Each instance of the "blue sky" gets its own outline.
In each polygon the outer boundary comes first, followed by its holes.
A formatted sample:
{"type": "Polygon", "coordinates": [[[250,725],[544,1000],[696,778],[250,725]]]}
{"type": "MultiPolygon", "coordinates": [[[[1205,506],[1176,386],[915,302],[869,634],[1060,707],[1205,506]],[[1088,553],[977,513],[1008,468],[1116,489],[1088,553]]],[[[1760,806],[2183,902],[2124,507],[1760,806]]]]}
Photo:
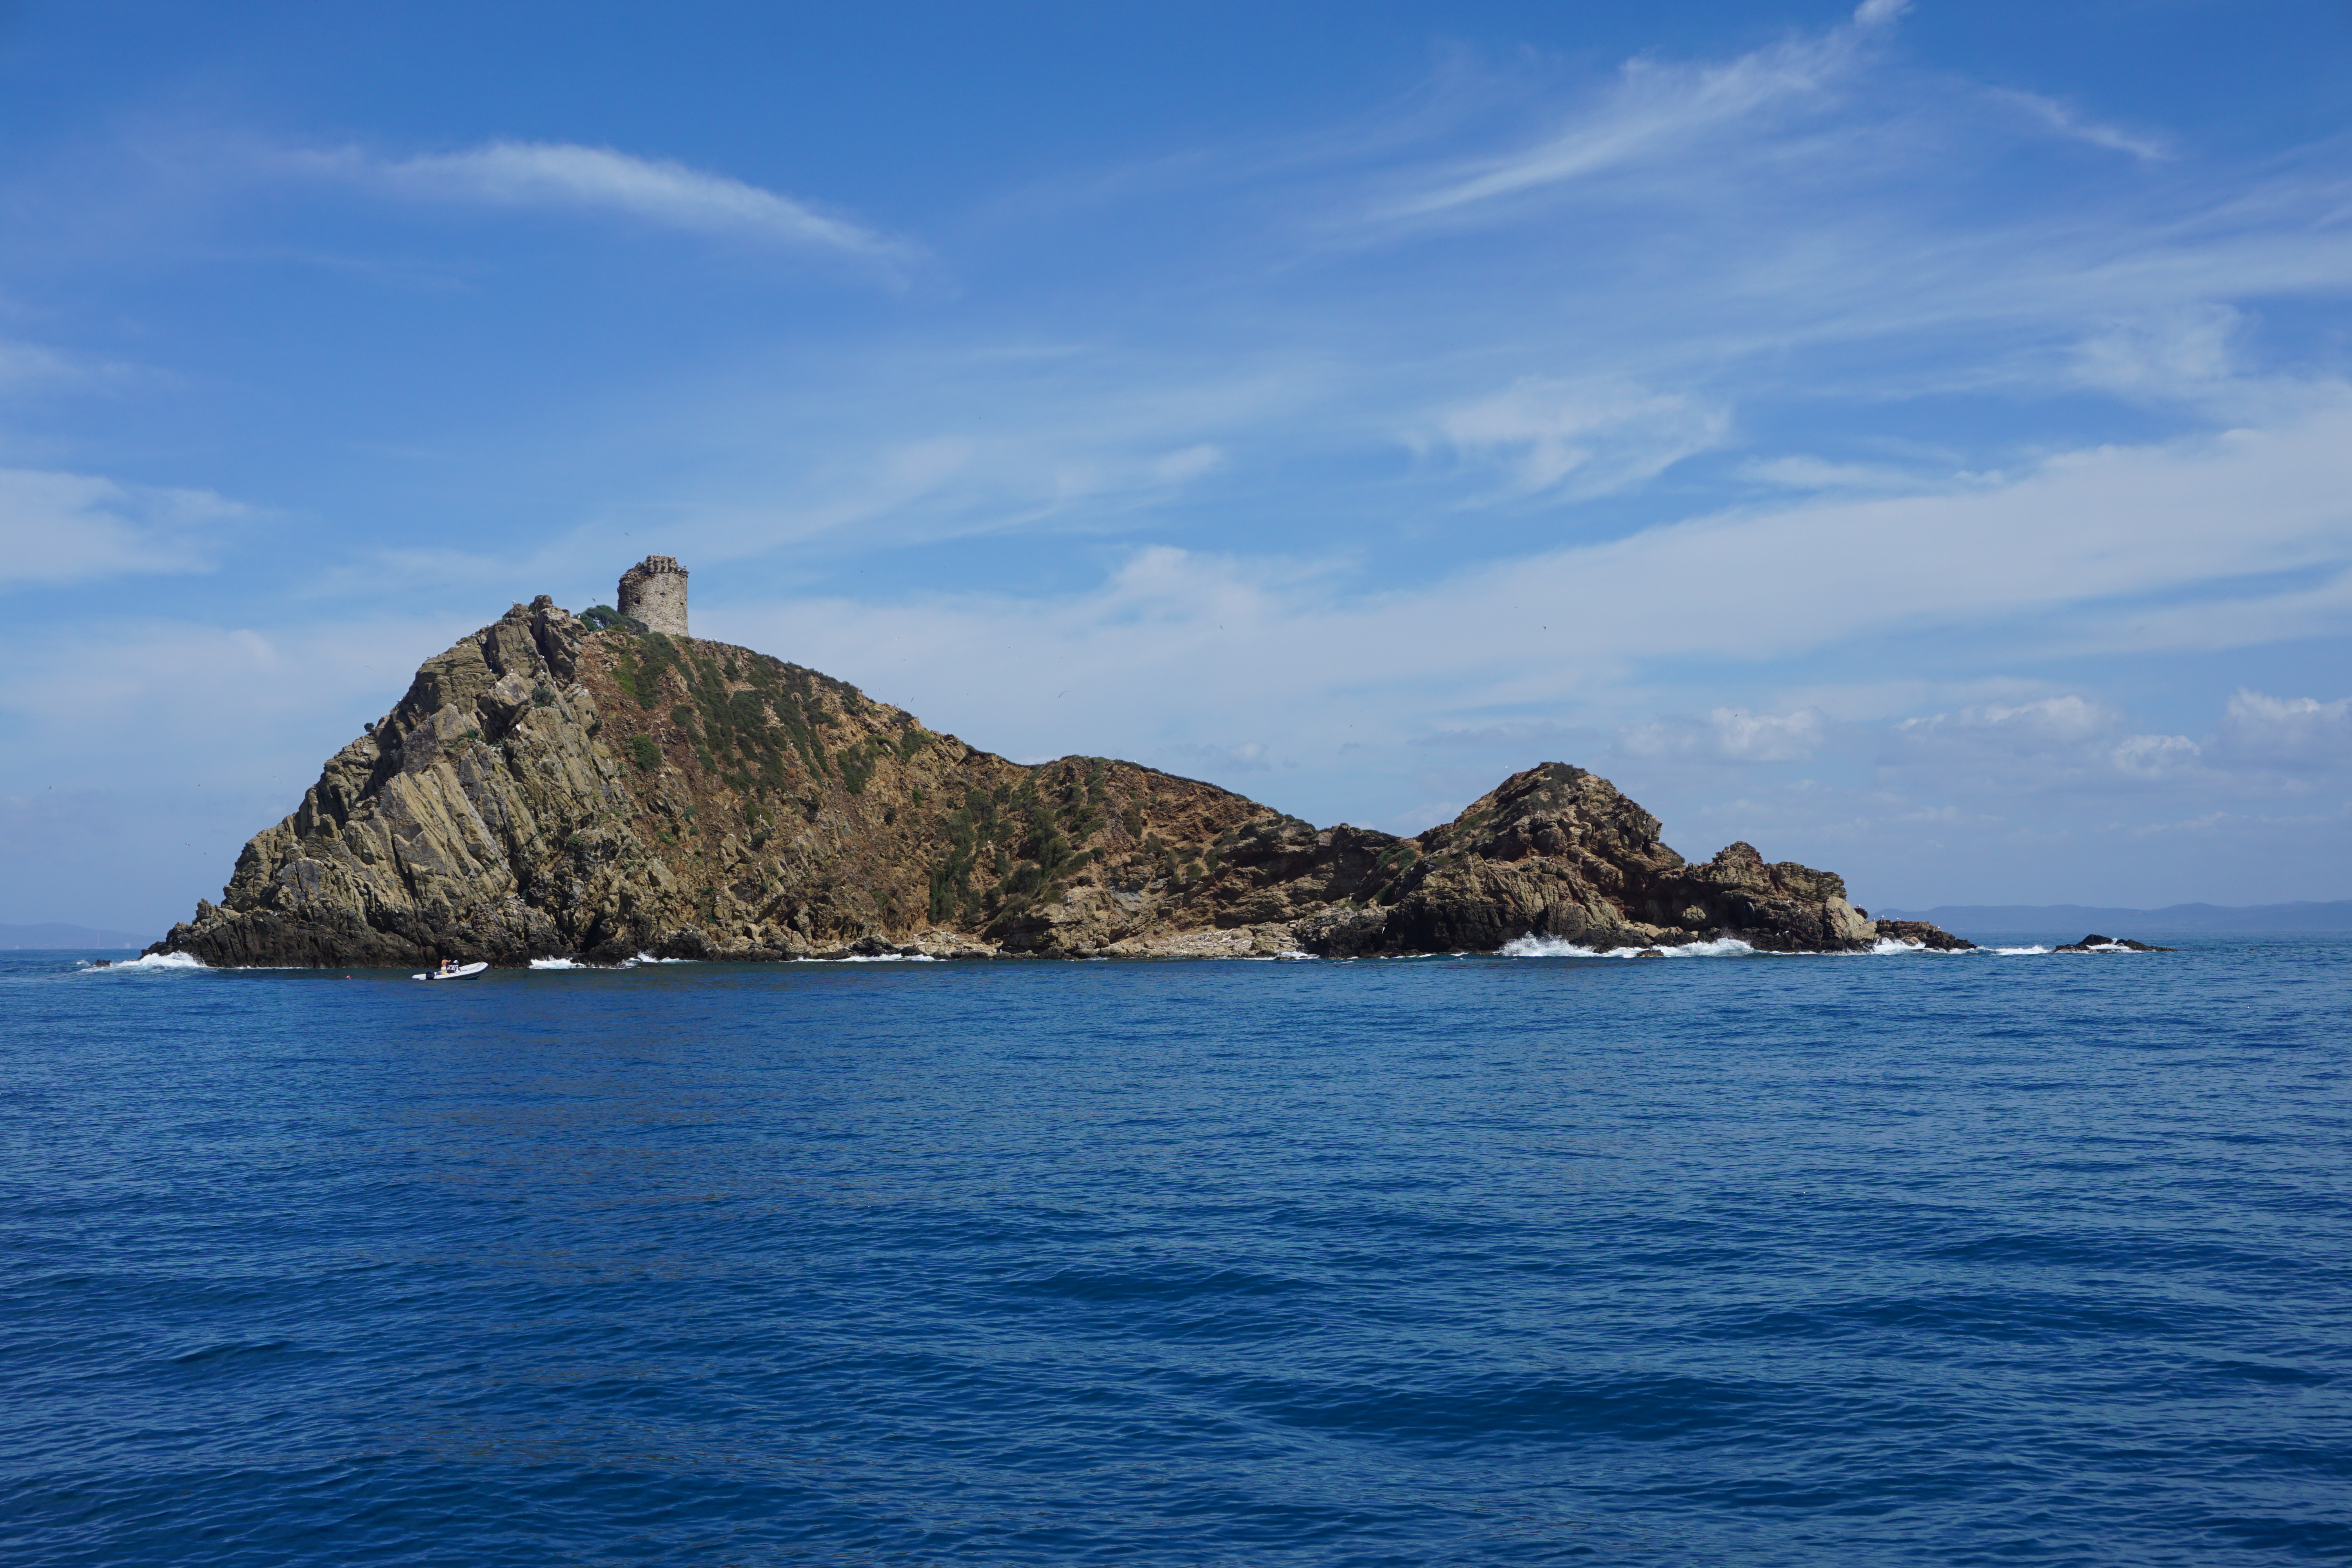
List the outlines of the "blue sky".
{"type": "Polygon", "coordinates": [[[1115,753],[1214,781],[1307,818],[1417,831],[1534,761],[1570,760],[1615,779],[1694,857],[1735,839],[1845,873],[1862,903],[2242,901],[2352,895],[2352,6],[2337,3],[1405,4],[626,6],[0,5],[0,916],[157,929],[219,889],[244,838],[291,808],[324,758],[395,700],[417,660],[540,591],[583,608],[649,550],[692,569],[696,629],[815,666],[1006,755],[1115,753]]]}

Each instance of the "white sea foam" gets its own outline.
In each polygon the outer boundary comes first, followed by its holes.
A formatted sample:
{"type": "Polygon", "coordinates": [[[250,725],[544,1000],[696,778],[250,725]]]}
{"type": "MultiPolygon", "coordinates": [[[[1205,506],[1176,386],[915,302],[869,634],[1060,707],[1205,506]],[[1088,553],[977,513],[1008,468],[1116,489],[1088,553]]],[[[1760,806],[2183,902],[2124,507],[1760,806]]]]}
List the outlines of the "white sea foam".
{"type": "Polygon", "coordinates": [[[912,954],[891,953],[877,955],[847,955],[839,958],[801,957],[794,962],[866,963],[930,963],[939,961],[934,955],[919,953],[912,954]]]}
{"type": "Polygon", "coordinates": [[[617,967],[631,968],[643,964],[691,963],[696,961],[676,958],[660,957],[646,952],[641,952],[632,958],[622,962],[617,967]]]}
{"type": "Polygon", "coordinates": [[[535,971],[587,970],[606,967],[580,962],[572,958],[561,956],[530,959],[529,968],[535,971]]]}
{"type": "MultiPolygon", "coordinates": [[[[113,962],[106,967],[110,971],[130,970],[167,971],[205,970],[210,967],[192,954],[184,952],[142,955],[136,958],[113,962]]],[[[86,963],[84,967],[94,972],[96,967],[86,963]]]]}
{"type": "Polygon", "coordinates": [[[1517,958],[1633,958],[1642,952],[1654,951],[1670,957],[1728,957],[1751,955],[1757,951],[1743,941],[1727,938],[1650,948],[1626,946],[1603,950],[1558,938],[1529,933],[1503,945],[1497,955],[1517,958]]]}
{"type": "Polygon", "coordinates": [[[2051,952],[2051,948],[2040,945],[1997,947],[1987,950],[1997,955],[2024,955],[2045,954],[2051,952]]]}

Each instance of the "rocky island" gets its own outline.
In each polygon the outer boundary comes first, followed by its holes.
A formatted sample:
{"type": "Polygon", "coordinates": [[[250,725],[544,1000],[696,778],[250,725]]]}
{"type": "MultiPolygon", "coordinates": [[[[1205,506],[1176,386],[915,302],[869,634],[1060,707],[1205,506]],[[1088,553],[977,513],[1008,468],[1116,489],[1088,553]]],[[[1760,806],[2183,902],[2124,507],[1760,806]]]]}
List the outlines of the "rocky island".
{"type": "Polygon", "coordinates": [[[1733,938],[1777,952],[1864,951],[1886,939],[1949,949],[1970,945],[1925,922],[1873,921],[1850,903],[1839,876],[1764,858],[1744,842],[1693,865],[1661,842],[1659,821],[1591,772],[1552,762],[1513,774],[1449,823],[1409,837],[1344,826],[1322,829],[1211,784],[1106,758],[1076,756],[1029,766],[982,751],[815,670],[687,634],[686,574],[669,557],[651,557],[622,580],[619,606],[572,615],[543,595],[425,662],[398,705],[330,760],[294,813],[246,845],[226,892],[151,949],[223,965],[420,965],[442,957],[511,965],[558,955],[610,963],[638,954],[738,961],[916,952],[939,957],[1370,956],[1492,951],[1529,934],[1612,950],[1733,938]]]}

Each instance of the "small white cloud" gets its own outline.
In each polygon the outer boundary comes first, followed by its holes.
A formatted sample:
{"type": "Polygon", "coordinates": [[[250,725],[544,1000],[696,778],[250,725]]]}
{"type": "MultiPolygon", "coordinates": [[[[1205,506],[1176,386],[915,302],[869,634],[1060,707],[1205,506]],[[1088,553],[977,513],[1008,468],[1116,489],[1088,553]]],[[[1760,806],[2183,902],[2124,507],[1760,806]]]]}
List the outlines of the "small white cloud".
{"type": "Polygon", "coordinates": [[[1522,378],[1503,392],[1458,406],[1437,417],[1434,433],[1409,436],[1408,443],[1422,450],[1440,442],[1464,458],[1499,464],[1509,476],[1508,489],[1495,500],[1552,491],[1577,497],[1601,494],[1651,478],[1679,460],[1717,444],[1729,426],[1728,415],[1681,396],[1624,386],[1580,384],[1531,376],[1522,378]]]}
{"type": "Polygon", "coordinates": [[[2242,688],[2228,700],[2219,740],[2229,757],[2262,766],[2289,771],[2339,768],[2352,762],[2352,697],[2325,702],[2310,698],[2282,699],[2242,688]]]}
{"type": "Polygon", "coordinates": [[[1275,765],[1265,744],[1254,741],[1227,744],[1182,743],[1160,747],[1157,753],[1175,770],[1195,770],[1207,774],[1263,773],[1272,772],[1275,765]]]}
{"type": "Polygon", "coordinates": [[[1199,444],[1169,454],[1151,464],[1152,476],[1164,484],[1180,484],[1215,470],[1224,465],[1224,453],[1213,444],[1199,444]]]}
{"type": "Polygon", "coordinates": [[[1930,749],[1947,746],[2000,750],[2021,755],[2067,752],[2114,731],[2121,717],[2114,708],[2079,696],[2068,695],[2016,704],[1990,703],[1965,708],[1955,712],[1905,720],[1895,732],[1916,748],[1930,749]]]}
{"type": "Polygon", "coordinates": [[[2022,702],[1981,704],[1901,722],[1888,734],[1888,760],[1899,767],[1928,771],[1941,785],[2025,791],[2063,786],[2105,788],[2176,780],[2204,766],[2205,749],[2187,736],[2150,733],[2121,734],[2124,714],[2112,705],[2074,694],[2022,702]]]}
{"type": "Polygon", "coordinates": [[[2203,395],[2231,382],[2235,369],[2233,342],[2241,323],[2240,313],[2228,306],[2210,303],[2188,306],[2110,323],[2084,341],[2077,350],[2074,372],[2083,384],[2134,397],[2185,397],[2203,395]]]}
{"type": "Polygon", "coordinates": [[[1717,708],[1704,721],[1664,716],[1625,731],[1618,740],[1619,750],[1636,757],[1730,763],[1779,763],[1809,761],[1825,738],[1826,727],[1822,714],[1806,710],[1784,715],[1753,714],[1742,709],[1717,708]]]}
{"type": "Polygon", "coordinates": [[[1529,760],[1575,754],[1592,746],[1600,733],[1590,728],[1569,726],[1549,721],[1532,721],[1505,722],[1475,729],[1443,729],[1412,740],[1414,746],[1509,751],[1520,753],[1529,760]]]}
{"type": "Polygon", "coordinates": [[[299,160],[312,170],[367,178],[410,197],[488,205],[612,212],[681,231],[739,237],[894,268],[912,258],[911,248],[856,222],[774,191],[667,160],[641,158],[609,148],[576,144],[500,141],[460,152],[386,162],[348,153],[299,160]]]}
{"type": "Polygon", "coordinates": [[[1412,808],[1380,819],[1371,825],[1381,830],[1406,837],[1415,837],[1433,826],[1452,822],[1467,806],[1468,801],[1438,800],[1426,802],[1412,808]]]}
{"type": "Polygon", "coordinates": [[[250,515],[248,509],[207,491],[127,486],[101,477],[36,470],[0,468],[0,589],[132,574],[166,574],[210,570],[227,523],[250,515]]]}
{"type": "Polygon", "coordinates": [[[0,341],[0,395],[116,378],[121,373],[99,369],[83,361],[40,346],[18,342],[0,341]]]}
{"type": "Polygon", "coordinates": [[[2110,754],[2117,769],[2138,777],[2151,779],[2169,777],[2199,763],[2203,749],[2185,736],[2145,734],[2127,737],[2113,748],[2110,754]]]}
{"type": "Polygon", "coordinates": [[[1914,471],[1885,466],[1833,462],[1812,456],[1794,455],[1744,463],[1737,472],[1743,479],[1794,489],[1901,492],[1915,492],[1933,488],[1933,479],[1914,471]]]}

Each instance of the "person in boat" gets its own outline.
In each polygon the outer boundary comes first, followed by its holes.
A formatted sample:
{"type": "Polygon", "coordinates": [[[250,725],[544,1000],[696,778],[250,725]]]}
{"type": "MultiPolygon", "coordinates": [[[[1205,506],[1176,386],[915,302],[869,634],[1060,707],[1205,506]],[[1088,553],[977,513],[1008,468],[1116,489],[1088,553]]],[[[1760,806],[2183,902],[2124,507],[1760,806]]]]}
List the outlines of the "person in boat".
{"type": "Polygon", "coordinates": [[[439,972],[446,974],[454,972],[457,967],[457,960],[446,957],[440,962],[439,972]]]}

